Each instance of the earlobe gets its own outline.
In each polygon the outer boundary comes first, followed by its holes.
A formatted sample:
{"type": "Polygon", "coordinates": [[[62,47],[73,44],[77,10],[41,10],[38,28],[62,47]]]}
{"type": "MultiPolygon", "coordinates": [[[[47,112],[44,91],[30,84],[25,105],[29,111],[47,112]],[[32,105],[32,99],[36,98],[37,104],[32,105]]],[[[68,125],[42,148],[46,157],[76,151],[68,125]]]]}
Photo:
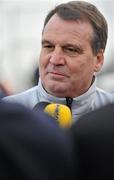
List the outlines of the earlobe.
{"type": "Polygon", "coordinates": [[[104,50],[102,49],[100,49],[96,57],[95,67],[94,70],[95,72],[99,72],[101,69],[103,65],[104,61],[104,50]]]}

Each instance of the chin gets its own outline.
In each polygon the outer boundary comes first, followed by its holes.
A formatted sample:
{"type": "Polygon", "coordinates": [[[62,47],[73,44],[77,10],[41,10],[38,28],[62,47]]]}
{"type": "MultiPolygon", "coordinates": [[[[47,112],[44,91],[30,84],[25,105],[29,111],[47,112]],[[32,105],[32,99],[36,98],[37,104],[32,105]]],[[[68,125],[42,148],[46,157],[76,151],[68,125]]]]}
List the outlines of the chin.
{"type": "Polygon", "coordinates": [[[47,80],[47,81],[44,85],[44,86],[50,94],[57,95],[61,96],[59,95],[63,96],[61,97],[65,96],[65,92],[67,88],[68,90],[68,85],[65,85],[65,83],[61,83],[61,82],[51,80],[47,80]]]}
{"type": "Polygon", "coordinates": [[[49,88],[49,93],[57,97],[65,97],[65,88],[57,88],[59,87],[55,88],[56,87],[52,88],[53,87],[49,88]]]}

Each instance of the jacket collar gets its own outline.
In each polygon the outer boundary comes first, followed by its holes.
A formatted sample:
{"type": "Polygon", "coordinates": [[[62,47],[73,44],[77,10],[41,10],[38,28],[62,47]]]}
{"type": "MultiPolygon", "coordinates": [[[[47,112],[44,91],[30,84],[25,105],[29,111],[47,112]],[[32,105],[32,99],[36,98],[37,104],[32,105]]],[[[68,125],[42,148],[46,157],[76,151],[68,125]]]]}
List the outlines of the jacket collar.
{"type": "MultiPolygon", "coordinates": [[[[94,78],[94,80],[91,86],[88,90],[88,91],[81,95],[77,97],[73,98],[72,107],[72,112],[73,120],[75,121],[82,115],[90,111],[92,107],[92,105],[94,102],[94,97],[96,90],[96,78],[94,78]]],[[[45,101],[43,102],[56,103],[65,104],[66,106],[66,98],[59,98],[51,95],[46,92],[42,85],[41,80],[42,79],[39,79],[38,90],[39,97],[39,101],[41,102],[45,101]]]]}

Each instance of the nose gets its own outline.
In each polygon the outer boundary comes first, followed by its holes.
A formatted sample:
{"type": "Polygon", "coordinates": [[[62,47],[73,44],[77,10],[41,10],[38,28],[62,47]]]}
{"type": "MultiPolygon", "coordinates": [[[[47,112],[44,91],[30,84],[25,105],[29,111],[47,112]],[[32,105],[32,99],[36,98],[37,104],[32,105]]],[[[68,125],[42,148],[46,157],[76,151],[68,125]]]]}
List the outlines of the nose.
{"type": "Polygon", "coordinates": [[[54,64],[55,65],[64,65],[65,63],[65,59],[64,55],[62,51],[62,48],[60,47],[55,47],[53,51],[50,56],[50,63],[54,64]]]}

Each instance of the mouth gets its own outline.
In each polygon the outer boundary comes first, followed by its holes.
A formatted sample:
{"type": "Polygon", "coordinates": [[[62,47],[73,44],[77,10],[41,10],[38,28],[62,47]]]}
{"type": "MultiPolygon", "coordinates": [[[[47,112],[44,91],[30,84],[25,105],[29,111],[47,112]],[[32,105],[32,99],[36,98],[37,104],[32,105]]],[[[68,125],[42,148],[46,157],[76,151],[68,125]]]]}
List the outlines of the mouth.
{"type": "Polygon", "coordinates": [[[51,77],[60,78],[69,78],[70,76],[70,74],[67,69],[60,66],[55,66],[49,65],[47,68],[47,75],[48,73],[51,77]]]}
{"type": "Polygon", "coordinates": [[[59,72],[49,72],[50,74],[60,76],[65,76],[65,75],[59,72]]]}
{"type": "Polygon", "coordinates": [[[68,78],[69,76],[64,73],[54,71],[52,72],[47,72],[54,77],[59,78],[68,78]]]}

